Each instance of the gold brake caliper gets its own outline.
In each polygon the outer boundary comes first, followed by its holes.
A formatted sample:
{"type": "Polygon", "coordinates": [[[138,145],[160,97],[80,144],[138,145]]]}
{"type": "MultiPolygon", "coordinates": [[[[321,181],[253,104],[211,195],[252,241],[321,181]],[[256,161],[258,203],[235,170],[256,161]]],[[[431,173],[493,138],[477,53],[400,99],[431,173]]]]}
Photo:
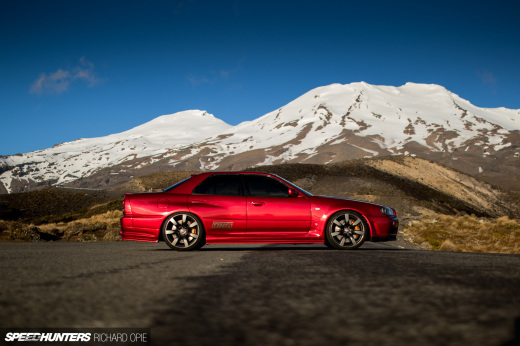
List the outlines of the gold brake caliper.
{"type": "MultiPolygon", "coordinates": [[[[354,227],[355,232],[356,231],[360,231],[361,229],[359,224],[354,227]]],[[[361,236],[359,234],[355,233],[353,235],[354,239],[358,240],[357,239],[361,236]]],[[[352,219],[351,219],[348,221],[352,224],[356,221],[352,219]]]]}

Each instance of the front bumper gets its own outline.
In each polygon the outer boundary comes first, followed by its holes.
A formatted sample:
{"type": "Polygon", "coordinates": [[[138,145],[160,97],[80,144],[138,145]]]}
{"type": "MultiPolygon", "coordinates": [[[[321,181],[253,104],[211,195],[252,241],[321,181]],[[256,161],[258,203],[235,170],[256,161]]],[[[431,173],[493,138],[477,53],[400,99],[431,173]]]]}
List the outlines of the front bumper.
{"type": "Polygon", "coordinates": [[[371,219],[372,223],[372,232],[371,236],[370,241],[393,241],[397,240],[397,235],[399,227],[399,221],[397,217],[393,216],[382,216],[384,217],[373,218],[371,219]]]}

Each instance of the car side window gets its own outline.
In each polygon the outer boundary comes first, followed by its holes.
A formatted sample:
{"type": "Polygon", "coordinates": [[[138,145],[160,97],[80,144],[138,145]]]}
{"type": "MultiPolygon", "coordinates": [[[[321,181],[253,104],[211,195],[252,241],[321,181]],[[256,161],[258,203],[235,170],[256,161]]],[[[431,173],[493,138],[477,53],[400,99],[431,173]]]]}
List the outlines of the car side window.
{"type": "Polygon", "coordinates": [[[249,191],[250,196],[261,197],[289,197],[289,188],[284,184],[272,178],[264,176],[254,175],[245,175],[245,177],[249,191]]]}
{"type": "Polygon", "coordinates": [[[244,195],[240,177],[239,175],[214,175],[207,178],[195,188],[192,192],[192,194],[209,195],[243,196],[244,195]]]}

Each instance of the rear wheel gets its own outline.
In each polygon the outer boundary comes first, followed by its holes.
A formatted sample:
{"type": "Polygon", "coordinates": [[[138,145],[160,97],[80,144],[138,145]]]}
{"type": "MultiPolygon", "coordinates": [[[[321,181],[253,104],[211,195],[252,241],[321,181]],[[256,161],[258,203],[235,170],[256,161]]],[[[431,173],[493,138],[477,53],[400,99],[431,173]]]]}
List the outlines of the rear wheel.
{"type": "Polygon", "coordinates": [[[203,246],[205,242],[205,234],[203,225],[200,219],[194,214],[186,212],[179,212],[181,213],[176,213],[169,216],[164,223],[161,229],[163,239],[170,248],[180,251],[185,251],[197,249],[203,246]]]}
{"type": "Polygon", "coordinates": [[[363,217],[357,212],[345,210],[346,211],[340,211],[334,214],[327,223],[326,230],[326,244],[330,247],[342,250],[357,249],[362,245],[368,236],[369,229],[367,224],[363,217]]]}

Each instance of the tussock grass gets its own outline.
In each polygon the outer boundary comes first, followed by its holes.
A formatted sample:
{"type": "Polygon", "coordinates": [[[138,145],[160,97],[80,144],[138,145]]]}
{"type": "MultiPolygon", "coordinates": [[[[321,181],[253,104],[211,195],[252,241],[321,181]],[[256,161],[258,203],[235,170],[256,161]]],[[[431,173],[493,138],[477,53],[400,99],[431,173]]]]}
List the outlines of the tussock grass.
{"type": "Polygon", "coordinates": [[[0,220],[0,240],[7,241],[35,241],[40,239],[35,227],[32,227],[29,225],[19,221],[8,221],[0,220]]]}
{"type": "Polygon", "coordinates": [[[91,215],[122,208],[122,194],[107,191],[73,190],[71,189],[47,188],[42,190],[20,193],[0,195],[0,219],[8,221],[21,221],[27,224],[33,223],[40,224],[62,221],[64,222],[78,219],[83,217],[87,212],[91,215]]]}
{"type": "Polygon", "coordinates": [[[90,217],[77,220],[70,222],[52,223],[39,226],[38,228],[40,232],[50,234],[63,234],[62,239],[69,240],[89,241],[106,240],[119,240],[120,220],[122,216],[122,211],[117,210],[114,210],[101,214],[94,215],[90,217]]]}
{"type": "Polygon", "coordinates": [[[8,221],[0,221],[0,228],[3,240],[26,241],[35,241],[39,240],[50,241],[62,240],[73,241],[111,241],[120,240],[119,229],[120,231],[120,218],[122,215],[122,211],[116,210],[112,210],[104,213],[95,215],[85,218],[67,222],[48,223],[43,225],[25,224],[20,222],[8,221]]]}
{"type": "Polygon", "coordinates": [[[100,214],[105,214],[111,211],[122,211],[122,203],[124,199],[121,198],[105,203],[92,206],[88,208],[84,208],[63,214],[53,215],[47,215],[31,220],[35,225],[40,225],[52,223],[60,223],[68,222],[76,220],[83,219],[100,214]]]}
{"type": "Polygon", "coordinates": [[[484,218],[479,218],[473,215],[457,216],[441,215],[433,219],[427,219],[420,221],[414,221],[405,226],[404,232],[408,239],[417,244],[425,245],[433,250],[469,252],[520,254],[520,220],[510,219],[506,216],[494,219],[484,218]]]}

